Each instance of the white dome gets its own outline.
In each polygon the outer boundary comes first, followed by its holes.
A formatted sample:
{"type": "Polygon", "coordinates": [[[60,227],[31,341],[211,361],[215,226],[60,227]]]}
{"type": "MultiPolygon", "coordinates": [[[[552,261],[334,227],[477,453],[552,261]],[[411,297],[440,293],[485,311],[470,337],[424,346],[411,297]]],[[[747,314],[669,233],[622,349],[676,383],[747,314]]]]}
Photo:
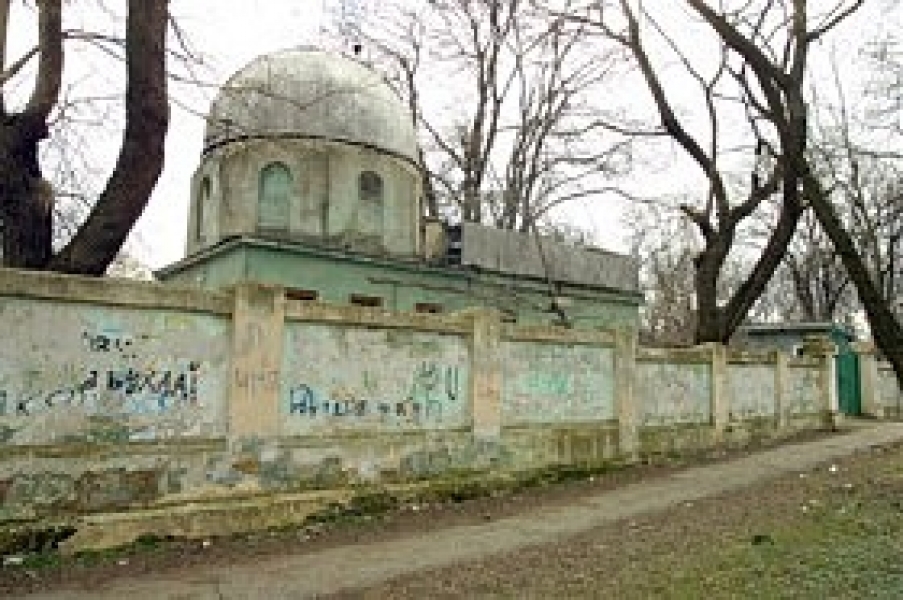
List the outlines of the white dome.
{"type": "Polygon", "coordinates": [[[221,89],[210,110],[204,141],[204,151],[238,140],[268,138],[311,138],[345,142],[371,147],[398,155],[415,163],[419,162],[415,132],[410,112],[379,74],[354,59],[313,48],[304,47],[285,50],[259,57],[234,74],[221,89]]]}

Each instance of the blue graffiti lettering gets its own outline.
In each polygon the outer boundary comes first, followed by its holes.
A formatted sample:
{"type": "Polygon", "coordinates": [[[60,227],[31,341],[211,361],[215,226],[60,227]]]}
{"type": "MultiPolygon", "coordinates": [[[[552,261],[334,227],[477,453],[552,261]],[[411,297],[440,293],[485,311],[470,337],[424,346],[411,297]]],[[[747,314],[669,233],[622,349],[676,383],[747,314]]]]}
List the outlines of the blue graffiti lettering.
{"type": "Polygon", "coordinates": [[[290,415],[301,414],[307,414],[316,415],[316,407],[313,389],[306,385],[302,384],[293,388],[290,392],[290,415]]]}
{"type": "Polygon", "coordinates": [[[161,413],[186,403],[197,404],[201,363],[192,361],[186,371],[139,371],[133,368],[108,370],[104,372],[91,370],[73,386],[60,388],[44,392],[30,393],[14,402],[16,416],[31,416],[54,409],[71,408],[80,408],[90,413],[98,411],[98,397],[103,392],[114,392],[118,397],[118,403],[127,413],[146,414],[161,413]]]}

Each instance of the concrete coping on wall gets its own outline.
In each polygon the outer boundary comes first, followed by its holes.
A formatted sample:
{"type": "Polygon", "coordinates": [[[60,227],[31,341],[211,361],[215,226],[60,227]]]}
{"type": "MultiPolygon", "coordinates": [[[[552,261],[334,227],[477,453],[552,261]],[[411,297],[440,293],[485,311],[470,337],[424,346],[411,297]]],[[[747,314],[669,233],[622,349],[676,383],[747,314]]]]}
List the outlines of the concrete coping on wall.
{"type": "Polygon", "coordinates": [[[610,330],[581,330],[552,326],[521,326],[510,324],[505,324],[502,329],[502,339],[508,341],[527,341],[584,345],[609,346],[614,346],[616,334],[610,330]]]}
{"type": "Polygon", "coordinates": [[[233,303],[231,294],[206,290],[200,288],[141,281],[109,278],[97,278],[46,272],[0,268],[0,296],[64,301],[82,303],[95,303],[103,305],[142,308],[168,309],[228,315],[232,313],[233,303]]]}
{"type": "Polygon", "coordinates": [[[638,347],[636,357],[637,361],[644,362],[664,362],[693,363],[691,364],[702,363],[709,364],[712,360],[712,350],[710,346],[705,345],[683,348],[664,348],[638,347]]]}
{"type": "Polygon", "coordinates": [[[727,353],[727,364],[732,365],[758,364],[769,365],[775,364],[778,360],[779,351],[773,350],[760,351],[750,350],[745,350],[729,349],[727,353]]]}
{"type": "MultiPolygon", "coordinates": [[[[445,315],[441,314],[426,314],[386,310],[381,308],[340,305],[316,301],[288,300],[286,304],[286,321],[331,323],[369,327],[403,329],[467,335],[472,331],[474,319],[480,316],[501,323],[502,313],[490,308],[466,309],[445,315]]],[[[507,341],[527,341],[583,345],[614,346],[616,334],[611,330],[581,330],[542,325],[528,326],[509,324],[503,324],[500,337],[507,341]]]]}
{"type": "Polygon", "coordinates": [[[819,359],[812,357],[790,357],[787,362],[787,366],[793,368],[808,368],[817,367],[819,364],[819,359]]]}
{"type": "Polygon", "coordinates": [[[382,308],[339,305],[315,301],[296,301],[288,300],[286,304],[286,321],[330,323],[371,327],[428,331],[443,333],[466,334],[472,330],[472,315],[455,313],[447,315],[426,314],[390,311],[382,308]]]}

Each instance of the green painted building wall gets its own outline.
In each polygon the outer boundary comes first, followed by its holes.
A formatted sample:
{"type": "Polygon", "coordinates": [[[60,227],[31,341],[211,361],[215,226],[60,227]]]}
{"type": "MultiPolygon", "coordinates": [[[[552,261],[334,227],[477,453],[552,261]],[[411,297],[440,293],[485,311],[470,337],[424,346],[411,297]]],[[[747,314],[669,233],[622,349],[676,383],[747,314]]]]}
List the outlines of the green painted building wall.
{"type": "Polygon", "coordinates": [[[363,256],[293,244],[243,238],[230,241],[157,274],[165,281],[197,285],[209,289],[218,289],[244,281],[251,281],[283,286],[299,294],[313,293],[319,301],[335,304],[353,304],[353,299],[378,299],[381,306],[389,310],[408,312],[452,312],[478,307],[494,308],[503,312],[507,320],[527,325],[560,322],[560,315],[551,309],[553,293],[571,325],[577,328],[637,327],[638,309],[642,299],[640,294],[604,289],[598,287],[556,284],[536,279],[511,276],[459,267],[438,267],[416,262],[363,256]]]}

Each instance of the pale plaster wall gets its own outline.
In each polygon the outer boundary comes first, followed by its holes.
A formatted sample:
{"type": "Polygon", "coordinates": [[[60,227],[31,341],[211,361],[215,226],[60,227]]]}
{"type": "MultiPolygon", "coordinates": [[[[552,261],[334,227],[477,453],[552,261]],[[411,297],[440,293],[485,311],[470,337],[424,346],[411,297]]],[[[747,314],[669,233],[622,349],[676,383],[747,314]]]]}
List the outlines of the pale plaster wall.
{"type": "Polygon", "coordinates": [[[880,364],[877,370],[877,395],[879,399],[879,405],[882,410],[882,415],[903,417],[903,391],[901,391],[892,368],[886,364],[880,364]]]}
{"type": "Polygon", "coordinates": [[[228,320],[220,316],[165,309],[132,309],[0,296],[0,318],[3,333],[0,345],[0,442],[7,444],[39,444],[176,439],[225,435],[226,388],[228,384],[228,320]]]}
{"type": "Polygon", "coordinates": [[[309,435],[348,429],[361,429],[374,432],[415,429],[444,429],[469,426],[471,419],[468,385],[470,360],[466,340],[462,336],[404,330],[375,329],[308,323],[289,323],[285,329],[281,395],[282,433],[289,435],[309,435]]]}
{"type": "Polygon", "coordinates": [[[634,397],[639,406],[642,424],[647,426],[695,423],[704,424],[711,422],[713,406],[712,401],[712,377],[710,364],[689,362],[671,362],[666,355],[657,360],[645,359],[637,364],[634,397]]]}
{"type": "Polygon", "coordinates": [[[109,438],[135,440],[214,436],[225,434],[225,405],[228,363],[227,348],[227,321],[219,317],[170,311],[136,311],[44,301],[0,299],[0,314],[6,343],[0,344],[0,431],[8,444],[47,444],[71,441],[102,441],[109,438]]]}
{"type": "Polygon", "coordinates": [[[236,141],[213,150],[203,157],[192,181],[186,250],[189,255],[226,237],[258,232],[259,176],[264,167],[275,162],[286,164],[292,175],[289,220],[279,235],[289,239],[316,240],[363,251],[408,256],[417,255],[420,245],[420,219],[419,202],[422,186],[417,166],[404,159],[372,148],[316,139],[273,138],[236,141]],[[358,177],[365,171],[375,172],[383,182],[382,231],[377,234],[372,223],[360,212],[358,177]],[[200,240],[197,235],[201,182],[205,176],[211,181],[211,188],[206,233],[200,240]]]}
{"type": "Polygon", "coordinates": [[[773,364],[730,364],[728,368],[728,393],[730,400],[730,420],[740,420],[759,417],[775,417],[778,411],[775,377],[773,364]]]}
{"type": "Polygon", "coordinates": [[[419,314],[287,300],[281,287],[246,284],[228,292],[0,270],[0,521],[85,511],[114,510],[336,486],[359,481],[387,482],[471,470],[514,470],[560,464],[590,463],[647,453],[697,449],[722,441],[781,435],[781,419],[758,423],[773,403],[747,396],[774,390],[793,417],[817,416],[829,406],[823,359],[741,358],[711,347],[680,350],[638,349],[635,330],[600,331],[503,324],[499,313],[481,308],[450,315],[419,314]],[[729,433],[724,415],[733,415],[729,433]]]}
{"type": "Polygon", "coordinates": [[[789,366],[786,376],[784,389],[782,391],[785,409],[789,415],[812,414],[816,413],[822,408],[819,404],[823,391],[820,386],[819,377],[820,373],[816,365],[810,363],[806,366],[800,366],[799,361],[792,361],[789,366]]]}
{"type": "Polygon", "coordinates": [[[503,388],[502,419],[505,424],[588,422],[616,419],[614,380],[614,350],[608,347],[527,342],[502,342],[503,388]]]}

